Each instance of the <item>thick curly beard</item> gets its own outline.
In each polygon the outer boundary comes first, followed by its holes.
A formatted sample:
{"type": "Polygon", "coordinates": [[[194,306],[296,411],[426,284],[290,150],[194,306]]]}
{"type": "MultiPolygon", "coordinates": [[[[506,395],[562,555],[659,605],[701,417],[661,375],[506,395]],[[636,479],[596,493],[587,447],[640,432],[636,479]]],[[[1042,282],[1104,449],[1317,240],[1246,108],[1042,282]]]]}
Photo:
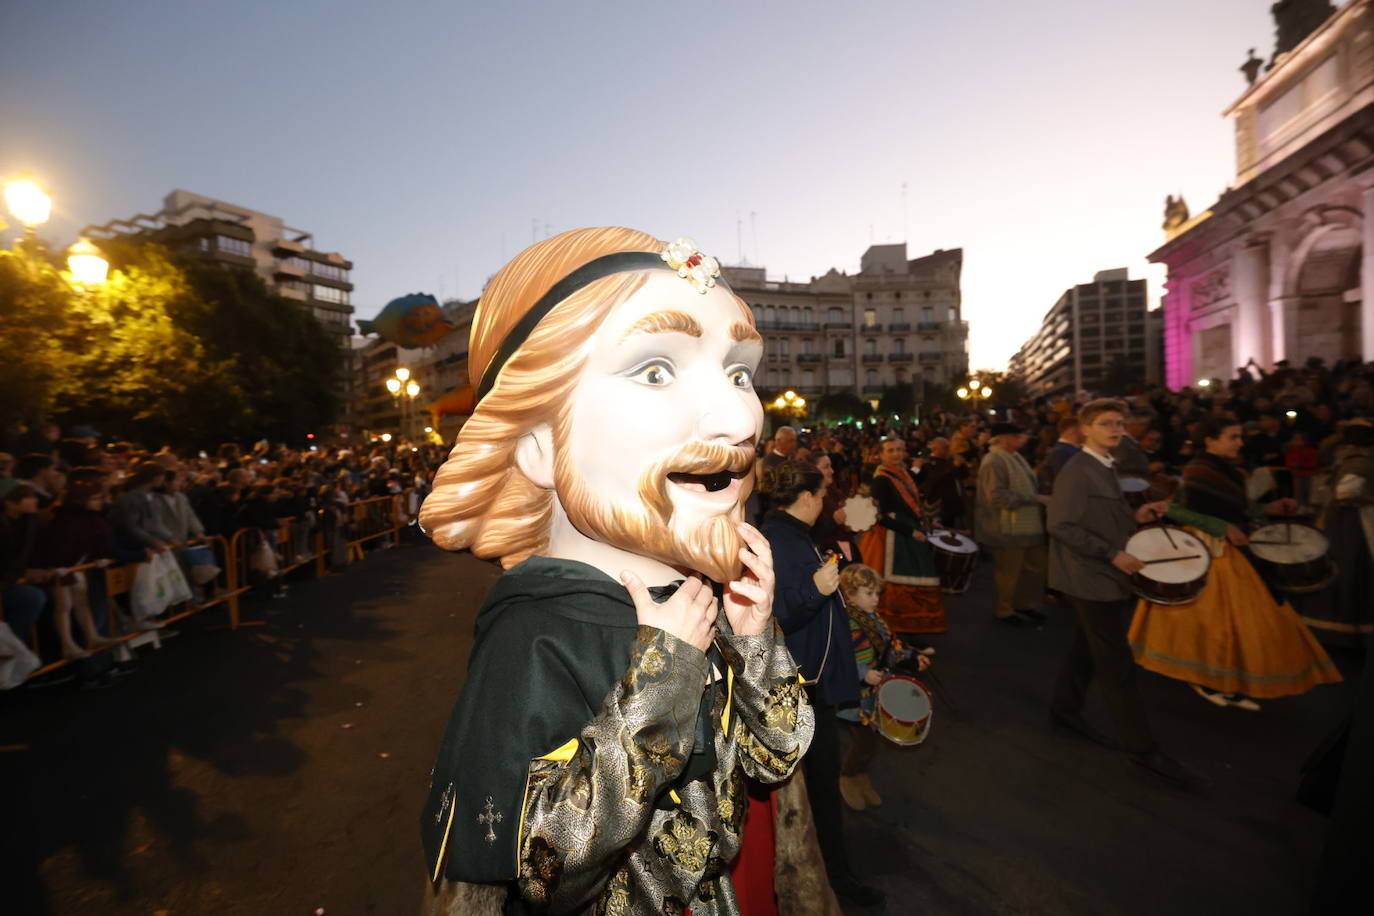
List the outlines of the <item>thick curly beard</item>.
{"type": "Polygon", "coordinates": [[[616,506],[596,497],[568,462],[555,462],[555,490],[569,521],[584,535],[631,552],[699,573],[721,584],[739,578],[743,567],[738,555],[743,542],[734,526],[744,518],[744,504],[752,488],[753,449],[749,447],[694,443],[643,471],[638,486],[642,504],[636,507],[616,506]],[[744,475],[738,499],[728,511],[696,523],[689,523],[676,517],[668,491],[670,473],[706,473],[727,469],[744,475]]]}

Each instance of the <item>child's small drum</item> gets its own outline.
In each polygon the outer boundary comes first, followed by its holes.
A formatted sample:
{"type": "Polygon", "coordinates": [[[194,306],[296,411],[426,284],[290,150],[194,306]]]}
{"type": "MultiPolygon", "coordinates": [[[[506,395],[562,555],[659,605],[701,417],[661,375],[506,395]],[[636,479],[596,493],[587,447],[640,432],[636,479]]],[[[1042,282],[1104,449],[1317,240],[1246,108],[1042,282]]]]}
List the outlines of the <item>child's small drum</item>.
{"type": "Polygon", "coordinates": [[[931,696],[924,686],[914,678],[904,675],[890,675],[879,684],[876,691],[876,717],[875,726],[879,733],[895,744],[902,746],[915,746],[924,742],[928,736],[933,712],[931,696]]]}

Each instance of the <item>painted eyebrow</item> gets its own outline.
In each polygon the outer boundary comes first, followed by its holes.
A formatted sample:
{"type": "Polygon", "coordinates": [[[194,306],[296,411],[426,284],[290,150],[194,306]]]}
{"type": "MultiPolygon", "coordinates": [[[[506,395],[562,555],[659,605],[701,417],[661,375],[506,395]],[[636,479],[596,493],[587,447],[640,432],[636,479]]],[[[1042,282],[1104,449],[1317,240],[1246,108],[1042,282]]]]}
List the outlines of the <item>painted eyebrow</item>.
{"type": "Polygon", "coordinates": [[[641,317],[626,330],[620,339],[621,343],[637,334],[648,334],[676,332],[699,338],[703,335],[703,330],[697,320],[683,311],[663,310],[641,317]]]}
{"type": "Polygon", "coordinates": [[[744,322],[734,322],[730,329],[730,334],[731,340],[736,342],[751,341],[762,344],[763,340],[760,334],[750,325],[744,322]]]}

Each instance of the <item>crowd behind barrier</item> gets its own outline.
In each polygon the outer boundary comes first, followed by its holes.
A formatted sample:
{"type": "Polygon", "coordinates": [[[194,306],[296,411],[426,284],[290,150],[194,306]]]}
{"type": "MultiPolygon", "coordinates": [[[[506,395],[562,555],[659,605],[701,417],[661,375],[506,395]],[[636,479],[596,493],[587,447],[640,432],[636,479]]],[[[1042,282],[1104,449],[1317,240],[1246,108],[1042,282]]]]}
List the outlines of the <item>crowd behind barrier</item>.
{"type": "Polygon", "coordinates": [[[393,546],[415,520],[433,474],[446,451],[434,444],[376,443],[361,447],[273,447],[263,440],[246,450],[235,444],[221,445],[214,454],[165,448],[153,453],[127,443],[102,444],[88,428],[64,432],[55,423],[37,423],[6,435],[0,455],[0,690],[28,682],[51,683],[73,673],[87,687],[106,687],[133,665],[130,649],[149,643],[159,648],[168,625],[205,610],[223,607],[231,629],[240,626],[243,599],[284,596],[291,576],[322,576],[361,558],[368,551],[393,546]]]}

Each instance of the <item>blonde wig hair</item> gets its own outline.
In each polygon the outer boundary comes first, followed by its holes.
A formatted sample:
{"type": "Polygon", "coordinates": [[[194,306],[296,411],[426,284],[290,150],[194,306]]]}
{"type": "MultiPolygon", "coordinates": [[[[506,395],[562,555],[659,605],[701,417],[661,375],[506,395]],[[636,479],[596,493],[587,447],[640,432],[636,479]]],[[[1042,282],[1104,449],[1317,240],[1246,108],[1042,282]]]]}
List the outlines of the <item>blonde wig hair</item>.
{"type": "MultiPolygon", "coordinates": [[[[536,486],[517,469],[515,455],[519,439],[543,423],[552,426],[556,445],[566,439],[572,396],[597,332],[610,312],[645,285],[646,270],[614,274],[595,280],[558,303],[536,326],[503,367],[494,386],[477,404],[450,454],[435,476],[433,490],[422,506],[419,523],[440,547],[451,550],[470,548],[477,557],[498,558],[508,568],[547,548],[556,492],[536,486]]],[[[475,390],[509,331],[550,288],[582,265],[608,254],[631,251],[659,252],[665,244],[649,234],[615,227],[572,230],[535,244],[519,254],[495,275],[485,290],[474,316],[469,346],[469,379],[475,390]]],[[[575,505],[595,504],[594,493],[572,501],[558,489],[574,523],[582,528],[575,505]]],[[[569,479],[566,450],[556,449],[557,478],[569,479]]],[[[742,311],[752,325],[751,311],[741,302],[742,311]]],[[[593,529],[606,522],[599,519],[589,522],[593,529]]],[[[651,506],[660,501],[645,493],[651,506]]],[[[708,462],[719,466],[721,455],[708,462]]]]}

